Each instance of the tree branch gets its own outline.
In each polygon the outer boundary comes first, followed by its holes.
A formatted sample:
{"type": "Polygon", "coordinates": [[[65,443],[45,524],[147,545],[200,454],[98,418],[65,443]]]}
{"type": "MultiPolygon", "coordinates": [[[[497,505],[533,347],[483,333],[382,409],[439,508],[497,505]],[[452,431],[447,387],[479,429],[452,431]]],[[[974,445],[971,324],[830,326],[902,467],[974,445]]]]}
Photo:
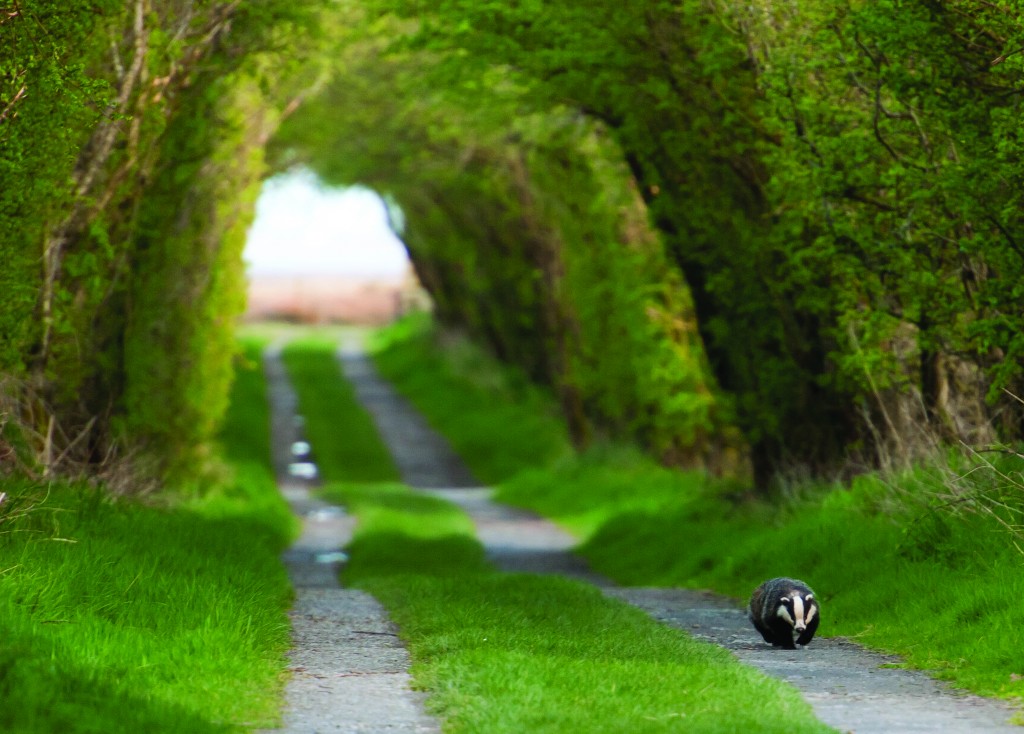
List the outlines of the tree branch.
{"type": "MultiPolygon", "coordinates": [[[[27,85],[22,85],[21,87],[12,99],[4,108],[0,113],[0,124],[10,115],[13,108],[18,102],[26,96],[27,92],[27,85]]],[[[19,76],[25,75],[23,71],[19,76]]]]}

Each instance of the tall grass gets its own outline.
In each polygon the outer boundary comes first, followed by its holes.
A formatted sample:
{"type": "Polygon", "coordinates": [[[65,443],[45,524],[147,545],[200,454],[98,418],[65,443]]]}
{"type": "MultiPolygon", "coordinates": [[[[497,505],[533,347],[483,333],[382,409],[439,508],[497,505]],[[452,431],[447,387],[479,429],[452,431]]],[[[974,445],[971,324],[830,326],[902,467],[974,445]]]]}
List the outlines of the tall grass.
{"type": "MultiPolygon", "coordinates": [[[[41,485],[7,479],[1,488],[8,498],[0,507],[0,703],[0,730],[14,732],[228,732],[277,722],[282,672],[289,628],[285,611],[291,592],[278,556],[290,532],[269,492],[277,495],[266,461],[259,472],[255,456],[251,467],[230,484],[184,506],[155,507],[127,501],[113,502],[100,488],[60,483],[41,485]]],[[[239,421],[223,438],[232,451],[240,451],[239,421]]]]}

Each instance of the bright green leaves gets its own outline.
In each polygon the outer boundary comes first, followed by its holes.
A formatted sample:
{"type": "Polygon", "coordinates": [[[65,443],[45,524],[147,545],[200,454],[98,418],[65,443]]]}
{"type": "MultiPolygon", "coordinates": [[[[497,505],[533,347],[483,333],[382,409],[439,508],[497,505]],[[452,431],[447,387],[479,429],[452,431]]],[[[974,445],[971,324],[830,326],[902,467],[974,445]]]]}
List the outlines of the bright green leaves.
{"type": "Polygon", "coordinates": [[[267,111],[295,89],[293,61],[316,49],[316,37],[297,34],[316,15],[313,2],[268,2],[252,8],[228,2],[182,3],[155,0],[76,2],[22,0],[0,14],[0,260],[5,264],[0,276],[0,372],[12,403],[7,414],[23,416],[42,469],[88,472],[115,456],[115,445],[136,456],[148,448],[147,465],[161,471],[172,464],[187,471],[208,464],[209,444],[225,405],[233,349],[232,322],[242,302],[241,246],[262,163],[258,153],[275,120],[267,111]],[[50,460],[66,460],[67,467],[47,466],[50,460]]]}
{"type": "Polygon", "coordinates": [[[229,4],[207,3],[178,19],[170,3],[149,3],[145,21],[145,80],[129,89],[135,5],[110,0],[86,5],[24,0],[0,24],[0,130],[0,249],[13,267],[0,275],[8,309],[0,314],[0,366],[58,358],[41,372],[66,375],[65,393],[87,395],[70,424],[126,406],[134,434],[160,445],[201,443],[223,406],[230,315],[239,308],[238,251],[259,170],[262,136],[276,124],[267,107],[302,101],[272,149],[275,166],[307,162],[332,183],[362,182],[396,198],[408,220],[407,241],[442,320],[463,326],[557,392],[579,441],[599,430],[631,435],[660,455],[699,454],[728,435],[731,420],[743,430],[762,479],[786,460],[832,468],[865,433],[864,406],[876,412],[882,388],[895,400],[923,402],[936,431],[963,424],[935,386],[953,383],[972,416],[984,414],[983,394],[1018,388],[1024,319],[1019,305],[1024,277],[1024,142],[1019,127],[1024,61],[1020,3],[756,2],[743,6],[699,0],[588,1],[370,0],[365,2],[241,4],[229,25],[220,14],[229,4]],[[984,382],[956,381],[952,364],[988,372],[984,382]],[[48,304],[34,299],[46,271],[57,278],[48,304]],[[75,198],[76,179],[96,163],[87,197],[75,198]],[[188,393],[181,403],[147,401],[162,393],[188,393]],[[109,128],[117,137],[109,147],[96,132],[109,128]],[[131,313],[127,348],[119,332],[131,313]]]}
{"type": "Polygon", "coordinates": [[[1007,17],[972,3],[956,3],[964,8],[878,1],[833,7],[812,2],[793,15],[769,8],[749,18],[762,70],[758,81],[765,93],[759,110],[779,134],[777,145],[765,147],[764,159],[772,177],[766,190],[772,200],[774,224],[767,240],[784,265],[774,286],[780,298],[797,304],[804,318],[814,318],[832,347],[819,383],[853,401],[865,399],[875,412],[890,410],[901,401],[926,403],[940,433],[956,422],[968,431],[987,430],[949,412],[951,403],[935,403],[934,382],[952,385],[959,394],[953,399],[975,420],[986,411],[978,382],[954,377],[984,367],[997,383],[1010,378],[993,345],[1009,343],[986,325],[998,309],[1001,323],[1019,310],[1002,283],[1018,281],[1022,259],[1012,251],[1021,219],[1003,204],[1017,197],[1012,182],[1020,177],[1019,162],[995,155],[996,141],[1017,140],[1017,134],[996,135],[993,125],[1007,119],[1004,108],[1019,104],[1004,93],[1021,81],[989,64],[1020,30],[1007,17]]]}
{"type": "MultiPolygon", "coordinates": [[[[840,459],[856,412],[862,359],[846,359],[845,314],[866,308],[914,321],[934,303],[949,304],[943,267],[935,268],[934,241],[918,233],[917,210],[932,204],[926,179],[942,154],[923,144],[917,91],[936,63],[893,64],[889,46],[910,45],[932,21],[923,16],[883,37],[895,5],[837,11],[812,5],[798,17],[772,17],[773,9],[736,15],[701,3],[486,3],[452,0],[433,5],[377,0],[369,5],[371,24],[356,25],[334,84],[290,133],[314,146],[317,170],[341,182],[362,180],[394,192],[410,217],[408,243],[443,320],[461,324],[492,345],[496,352],[559,390],[578,439],[587,433],[581,414],[607,429],[639,437],[658,454],[727,433],[707,372],[733,397],[734,417],[754,445],[762,476],[785,454],[818,456],[823,464],[840,459]],[[641,246],[624,236],[611,212],[632,208],[655,223],[662,237],[641,246]],[[411,33],[382,63],[377,52],[387,33],[411,33]],[[646,211],[624,192],[634,184],[645,201],[646,211]]],[[[871,365],[905,371],[902,361],[879,357],[871,365]]]]}
{"type": "MultiPolygon", "coordinates": [[[[395,44],[382,57],[380,33],[395,34],[412,25],[402,21],[352,17],[353,37],[341,46],[334,80],[285,123],[278,145],[286,161],[305,160],[332,183],[364,182],[395,195],[408,221],[405,239],[442,320],[460,325],[538,381],[555,388],[578,442],[603,431],[636,438],[660,455],[699,454],[723,424],[694,331],[695,322],[685,286],[665,257],[610,130],[562,101],[582,100],[595,109],[611,89],[615,105],[629,106],[644,79],[652,83],[644,98],[669,105],[672,87],[646,72],[634,80],[632,69],[643,50],[646,22],[640,13],[612,5],[449,2],[417,18],[414,41],[395,44]]],[[[423,10],[406,4],[377,2],[376,11],[389,7],[403,13],[423,10]]]]}

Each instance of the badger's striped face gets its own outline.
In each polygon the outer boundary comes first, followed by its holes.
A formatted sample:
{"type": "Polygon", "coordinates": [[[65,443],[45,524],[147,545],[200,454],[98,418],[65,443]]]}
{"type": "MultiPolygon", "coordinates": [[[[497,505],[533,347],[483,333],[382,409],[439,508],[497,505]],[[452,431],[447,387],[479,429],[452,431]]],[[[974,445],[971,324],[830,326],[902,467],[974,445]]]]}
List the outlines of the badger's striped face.
{"type": "Polygon", "coordinates": [[[814,617],[817,612],[817,606],[814,602],[814,597],[810,594],[803,596],[798,593],[781,597],[775,615],[785,620],[796,632],[803,632],[814,617]]]}

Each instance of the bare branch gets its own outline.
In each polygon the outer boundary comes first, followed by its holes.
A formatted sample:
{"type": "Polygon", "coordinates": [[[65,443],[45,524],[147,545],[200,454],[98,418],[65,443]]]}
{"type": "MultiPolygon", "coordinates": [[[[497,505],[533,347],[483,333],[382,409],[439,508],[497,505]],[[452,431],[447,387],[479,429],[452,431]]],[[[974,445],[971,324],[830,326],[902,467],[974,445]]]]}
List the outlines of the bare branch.
{"type": "Polygon", "coordinates": [[[43,249],[44,276],[41,305],[43,328],[41,340],[40,358],[44,363],[48,357],[53,327],[53,301],[62,264],[64,248],[73,231],[85,215],[88,196],[97,178],[108,160],[120,130],[120,123],[116,116],[124,113],[142,75],[148,46],[148,37],[145,26],[146,0],[135,0],[132,39],[135,52],[130,66],[121,81],[113,113],[98,126],[80,159],[81,166],[74,175],[76,200],[72,210],[47,239],[43,249]]]}
{"type": "Polygon", "coordinates": [[[17,103],[27,95],[27,85],[22,85],[22,86],[11,100],[0,113],[0,124],[10,115],[12,110],[17,103]]]}
{"type": "Polygon", "coordinates": [[[1024,46],[1013,51],[1002,54],[994,59],[989,63],[990,67],[995,66],[1002,63],[1012,56],[1020,53],[1024,53],[1024,46]]]}
{"type": "Polygon", "coordinates": [[[133,30],[134,55],[130,67],[121,82],[115,107],[115,114],[101,124],[87,149],[89,162],[84,171],[77,176],[76,195],[81,198],[87,195],[100,171],[108,158],[119,131],[119,126],[116,115],[124,113],[142,75],[148,44],[148,38],[145,27],[145,0],[136,0],[133,30]]]}

